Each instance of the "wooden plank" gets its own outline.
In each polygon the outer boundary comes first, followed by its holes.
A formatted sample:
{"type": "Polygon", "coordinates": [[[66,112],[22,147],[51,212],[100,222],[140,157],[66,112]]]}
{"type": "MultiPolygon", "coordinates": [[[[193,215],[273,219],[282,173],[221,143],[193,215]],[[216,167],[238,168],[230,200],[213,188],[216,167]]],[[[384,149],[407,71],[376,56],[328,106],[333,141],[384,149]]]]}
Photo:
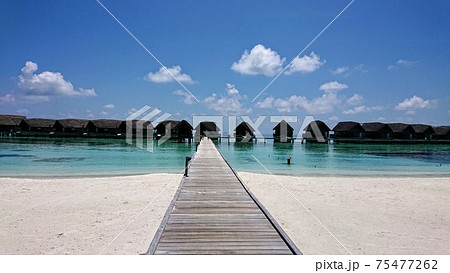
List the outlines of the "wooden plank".
{"type": "Polygon", "coordinates": [[[184,177],[148,250],[147,254],[287,254],[301,254],[273,219],[245,186],[232,168],[209,139],[203,138],[189,165],[188,172],[188,177],[184,177]]]}

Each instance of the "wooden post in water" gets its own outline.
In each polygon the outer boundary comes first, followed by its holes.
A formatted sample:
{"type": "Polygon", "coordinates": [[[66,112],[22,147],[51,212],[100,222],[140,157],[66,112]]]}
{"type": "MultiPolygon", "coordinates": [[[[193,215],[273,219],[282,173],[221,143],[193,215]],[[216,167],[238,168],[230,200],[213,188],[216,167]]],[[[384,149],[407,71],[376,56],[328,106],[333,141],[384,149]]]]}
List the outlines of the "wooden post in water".
{"type": "Polygon", "coordinates": [[[289,156],[287,156],[287,164],[290,165],[291,159],[291,157],[289,156]]]}
{"type": "Polygon", "coordinates": [[[188,177],[188,168],[189,162],[191,159],[191,157],[186,157],[185,162],[185,172],[184,176],[188,177]]]}

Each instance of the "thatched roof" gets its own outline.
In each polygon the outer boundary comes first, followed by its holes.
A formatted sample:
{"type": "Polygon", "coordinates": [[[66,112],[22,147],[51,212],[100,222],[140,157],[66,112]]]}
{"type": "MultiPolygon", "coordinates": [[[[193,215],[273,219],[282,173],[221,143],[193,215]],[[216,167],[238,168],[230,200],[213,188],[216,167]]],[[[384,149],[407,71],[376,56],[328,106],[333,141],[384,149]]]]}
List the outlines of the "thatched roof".
{"type": "Polygon", "coordinates": [[[75,119],[61,119],[63,120],[58,120],[58,121],[62,126],[64,128],[86,128],[89,122],[89,120],[75,119]]]}
{"type": "Polygon", "coordinates": [[[401,133],[408,129],[409,127],[412,131],[414,129],[411,126],[411,125],[400,123],[389,123],[391,124],[387,124],[392,130],[395,133],[401,133]]]}
{"type": "Polygon", "coordinates": [[[330,128],[322,121],[318,120],[314,120],[309,124],[308,125],[305,129],[305,131],[313,131],[312,127],[314,123],[315,124],[316,124],[320,131],[323,132],[330,131],[330,128]]]}
{"type": "Polygon", "coordinates": [[[379,132],[383,130],[384,129],[390,129],[388,125],[384,123],[376,122],[371,122],[367,123],[363,123],[362,125],[363,129],[367,132],[379,132]]]}
{"type": "Polygon", "coordinates": [[[235,128],[235,132],[238,128],[242,127],[246,129],[246,130],[251,132],[254,133],[255,131],[255,129],[250,125],[246,122],[242,122],[235,128]]]}
{"type": "Polygon", "coordinates": [[[48,119],[36,118],[33,118],[29,119],[25,119],[24,121],[28,126],[33,127],[50,128],[55,126],[56,120],[48,119]]]}
{"type": "Polygon", "coordinates": [[[450,133],[450,126],[440,126],[438,127],[434,127],[434,132],[435,130],[436,135],[441,136],[443,136],[450,133]]]}
{"type": "Polygon", "coordinates": [[[25,116],[11,115],[0,115],[0,125],[13,126],[18,126],[22,120],[26,119],[26,117],[25,116]]]}
{"type": "Polygon", "coordinates": [[[291,125],[284,120],[280,121],[273,129],[274,130],[278,130],[280,128],[281,124],[286,124],[288,129],[288,130],[292,130],[293,132],[294,128],[291,125]]]}
{"type": "Polygon", "coordinates": [[[344,122],[339,122],[333,129],[333,131],[337,132],[344,131],[349,131],[357,127],[363,127],[359,124],[361,123],[351,121],[348,121],[344,122]]]}
{"type": "Polygon", "coordinates": [[[413,124],[415,125],[411,125],[415,132],[416,133],[424,133],[428,130],[432,130],[432,132],[434,132],[433,127],[429,125],[419,124],[413,124]]]}
{"type": "Polygon", "coordinates": [[[117,129],[122,123],[122,121],[121,120],[105,119],[100,119],[96,120],[92,120],[90,121],[96,128],[107,129],[117,129]]]}
{"type": "Polygon", "coordinates": [[[219,127],[213,122],[209,121],[202,121],[204,122],[200,122],[198,126],[201,126],[204,130],[205,131],[220,131],[219,127]]]}
{"type": "Polygon", "coordinates": [[[170,126],[170,128],[174,129],[180,122],[181,121],[173,120],[167,120],[160,122],[156,127],[164,126],[165,127],[170,126]]]}
{"type": "MultiPolygon", "coordinates": [[[[145,128],[153,129],[154,128],[151,122],[147,120],[148,121],[144,121],[142,125],[145,128]]],[[[134,120],[130,121],[132,122],[132,128],[135,129],[136,129],[137,125],[137,122],[142,120],[134,120]]]]}

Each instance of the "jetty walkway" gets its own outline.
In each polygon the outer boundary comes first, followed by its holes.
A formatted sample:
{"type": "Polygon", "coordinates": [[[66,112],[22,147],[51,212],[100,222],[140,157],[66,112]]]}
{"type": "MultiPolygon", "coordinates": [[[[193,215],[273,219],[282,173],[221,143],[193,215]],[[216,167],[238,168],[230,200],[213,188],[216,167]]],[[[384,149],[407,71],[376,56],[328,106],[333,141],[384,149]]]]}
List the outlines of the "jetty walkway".
{"type": "Polygon", "coordinates": [[[203,137],[188,169],[188,177],[184,176],[176,193],[148,250],[147,254],[302,254],[299,250],[265,209],[248,189],[217,149],[212,141],[203,137]]]}

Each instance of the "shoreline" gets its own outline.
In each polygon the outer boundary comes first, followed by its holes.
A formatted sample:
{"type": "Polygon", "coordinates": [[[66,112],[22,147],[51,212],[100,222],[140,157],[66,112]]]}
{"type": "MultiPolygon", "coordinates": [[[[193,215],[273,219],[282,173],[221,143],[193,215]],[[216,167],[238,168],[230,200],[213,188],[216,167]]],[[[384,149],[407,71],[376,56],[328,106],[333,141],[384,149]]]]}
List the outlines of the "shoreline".
{"type": "MultiPolygon", "coordinates": [[[[450,174],[427,174],[429,173],[421,174],[414,174],[402,173],[393,175],[391,174],[310,174],[297,174],[276,173],[274,172],[270,174],[266,172],[238,171],[236,172],[241,173],[248,173],[264,175],[271,175],[287,177],[295,177],[299,178],[306,177],[315,178],[313,177],[322,178],[356,178],[360,177],[369,178],[450,178],[450,174]]],[[[34,174],[16,175],[4,175],[0,174],[0,179],[4,178],[31,179],[71,179],[98,178],[130,177],[142,176],[158,174],[165,175],[163,174],[174,175],[183,175],[185,171],[181,172],[173,172],[166,171],[162,172],[143,173],[119,174],[92,174],[60,175],[34,174]]]]}
{"type": "MultiPolygon", "coordinates": [[[[336,240],[323,228],[322,224],[353,254],[450,254],[450,232],[446,229],[450,224],[450,185],[448,177],[419,177],[411,175],[406,177],[328,176],[302,176],[274,175],[246,172],[237,172],[244,182],[304,254],[348,254],[336,240]],[[316,222],[312,215],[321,221],[316,222]],[[285,187],[280,186],[277,180],[285,187]]],[[[10,178],[0,177],[0,219],[4,225],[0,227],[0,254],[98,254],[111,242],[111,246],[102,254],[140,254],[145,253],[165,213],[182,178],[182,174],[154,173],[155,174],[94,177],[10,178]]]]}

